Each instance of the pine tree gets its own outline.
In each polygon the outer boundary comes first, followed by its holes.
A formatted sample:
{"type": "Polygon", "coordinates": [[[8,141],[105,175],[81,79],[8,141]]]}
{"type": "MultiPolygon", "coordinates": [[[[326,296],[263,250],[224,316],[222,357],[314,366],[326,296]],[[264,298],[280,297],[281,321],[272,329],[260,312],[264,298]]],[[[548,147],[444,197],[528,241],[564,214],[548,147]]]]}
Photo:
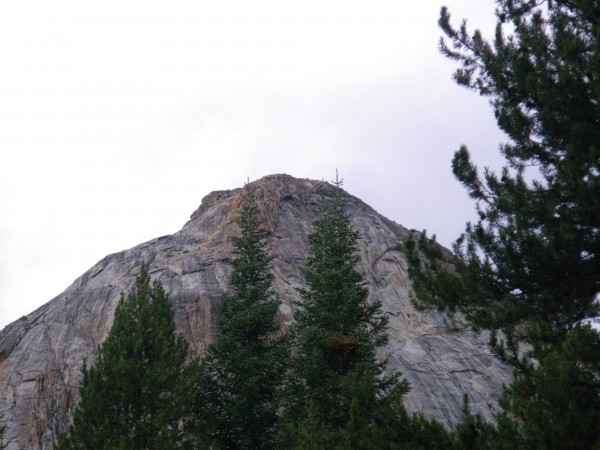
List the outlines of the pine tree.
{"type": "Polygon", "coordinates": [[[197,408],[196,416],[207,424],[209,439],[222,449],[247,449],[270,448],[277,414],[280,387],[288,359],[288,349],[285,339],[280,336],[276,316],[280,303],[279,299],[271,291],[273,276],[269,271],[271,260],[266,251],[260,227],[259,213],[252,190],[247,184],[241,198],[239,224],[241,235],[233,238],[233,253],[231,282],[235,293],[224,298],[219,305],[216,322],[218,331],[215,342],[208,348],[200,370],[200,380],[196,394],[197,408]]]}
{"type": "Polygon", "coordinates": [[[80,401],[74,413],[73,422],[66,436],[61,437],[57,448],[61,450],[74,449],[96,450],[115,449],[160,449],[169,450],[181,447],[183,441],[179,422],[184,416],[182,397],[187,344],[176,332],[172,311],[168,303],[168,298],[160,282],[150,283],[147,266],[142,264],[135,288],[126,298],[123,293],[115,312],[114,322],[107,338],[99,348],[96,363],[89,368],[84,365],[80,401]]]}
{"type": "Polygon", "coordinates": [[[323,203],[314,225],[314,232],[309,236],[310,256],[306,261],[304,273],[307,288],[299,290],[304,300],[299,303],[291,333],[295,350],[293,365],[287,381],[285,406],[280,446],[292,448],[388,448],[394,436],[388,432],[395,427],[403,409],[401,402],[402,395],[408,391],[408,383],[395,376],[384,376],[384,363],[376,361],[375,350],[387,341],[386,329],[387,321],[381,310],[381,301],[368,302],[368,289],[362,276],[354,269],[359,260],[357,244],[359,235],[346,211],[346,202],[340,181],[336,180],[335,187],[323,193],[332,196],[323,203]]]}
{"type": "Polygon", "coordinates": [[[504,433],[505,444],[520,448],[591,448],[600,443],[600,341],[597,331],[588,324],[600,315],[600,48],[600,3],[587,0],[560,1],[498,0],[498,23],[493,44],[486,41],[478,30],[470,36],[464,23],[458,30],[451,25],[448,10],[443,7],[439,23],[450,42],[441,40],[441,52],[462,64],[455,74],[457,83],[490,98],[499,126],[511,140],[499,148],[507,163],[499,174],[486,169],[481,175],[464,145],[456,152],[452,163],[454,174],[477,203],[478,223],[468,224],[465,232],[454,244],[455,257],[448,268],[434,242],[422,235],[419,246],[428,258],[420,259],[414,244],[408,248],[416,293],[421,306],[460,312],[471,327],[491,331],[491,346],[500,358],[515,367],[515,377],[502,402],[514,419],[520,434],[504,433]],[[513,31],[504,35],[508,24],[513,31]]]}

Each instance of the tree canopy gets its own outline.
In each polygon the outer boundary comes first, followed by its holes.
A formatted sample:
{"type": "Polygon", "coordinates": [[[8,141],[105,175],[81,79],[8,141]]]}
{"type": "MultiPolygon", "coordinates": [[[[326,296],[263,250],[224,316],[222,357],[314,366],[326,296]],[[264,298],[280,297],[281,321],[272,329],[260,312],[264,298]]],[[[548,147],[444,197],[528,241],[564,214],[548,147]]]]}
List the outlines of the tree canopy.
{"type": "Polygon", "coordinates": [[[233,237],[233,252],[231,282],[234,289],[233,294],[222,299],[217,314],[217,335],[215,341],[208,349],[199,371],[200,381],[196,395],[198,416],[207,423],[209,439],[224,449],[247,449],[270,448],[276,422],[280,387],[288,359],[288,349],[285,338],[281,336],[276,318],[280,301],[270,288],[274,276],[269,271],[271,260],[267,253],[260,225],[259,213],[251,187],[247,185],[241,197],[239,208],[240,237],[233,237]]]}
{"type": "Polygon", "coordinates": [[[384,374],[385,361],[378,361],[375,355],[376,349],[387,342],[386,326],[388,321],[381,309],[381,301],[369,301],[368,289],[362,276],[355,267],[360,259],[357,246],[360,236],[346,211],[347,199],[337,178],[335,186],[323,187],[323,201],[314,224],[314,230],[309,236],[310,255],[305,264],[304,275],[307,287],[299,290],[303,301],[298,302],[291,333],[291,338],[295,353],[287,382],[284,406],[284,425],[285,446],[292,448],[393,448],[394,441],[398,444],[403,422],[408,416],[402,406],[402,395],[408,391],[408,382],[399,380],[399,375],[391,376],[384,374]]]}
{"type": "Polygon", "coordinates": [[[513,435],[512,445],[534,448],[590,448],[600,442],[600,359],[600,338],[590,324],[600,314],[600,148],[600,3],[586,0],[563,1],[497,0],[497,29],[491,43],[477,31],[470,35],[465,22],[458,28],[452,27],[448,8],[442,8],[439,24],[447,37],[441,40],[441,51],[460,65],[454,75],[456,82],[489,98],[498,124],[510,140],[499,147],[507,165],[498,173],[476,167],[465,145],[455,153],[452,163],[453,172],[476,203],[478,222],[469,224],[454,245],[454,257],[445,261],[435,243],[423,234],[418,247],[428,258],[422,259],[414,244],[407,246],[418,305],[458,312],[468,326],[491,331],[491,345],[498,356],[515,368],[515,377],[502,402],[519,427],[519,434],[513,435]]]}
{"type": "Polygon", "coordinates": [[[173,314],[168,302],[168,297],[159,281],[151,283],[147,266],[143,263],[134,288],[126,297],[123,293],[115,312],[113,325],[106,339],[98,350],[97,360],[93,366],[83,368],[83,380],[80,390],[80,401],[75,410],[72,423],[67,435],[61,437],[57,446],[58,450],[77,449],[95,450],[118,449],[159,449],[170,450],[181,447],[183,439],[180,429],[180,420],[184,415],[182,397],[187,344],[176,332],[173,314]]]}

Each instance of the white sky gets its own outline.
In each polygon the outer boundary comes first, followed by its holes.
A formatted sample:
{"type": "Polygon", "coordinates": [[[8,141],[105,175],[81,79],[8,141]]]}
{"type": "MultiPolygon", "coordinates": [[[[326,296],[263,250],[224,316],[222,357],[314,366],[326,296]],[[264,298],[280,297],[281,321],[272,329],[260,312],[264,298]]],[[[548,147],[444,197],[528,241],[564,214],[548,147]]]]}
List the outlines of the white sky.
{"type": "MultiPolygon", "coordinates": [[[[498,144],[503,140],[486,100],[455,85],[450,78],[455,65],[437,52],[439,10],[444,0],[273,0],[269,1],[225,0],[113,0],[91,1],[1,0],[0,5],[0,327],[28,313],[63,291],[72,281],[107,254],[129,248],[147,240],[179,230],[209,191],[240,187],[248,177],[253,180],[272,173],[287,173],[300,178],[333,179],[337,167],[348,191],[399,224],[436,233],[443,244],[449,245],[473,216],[473,204],[451,174],[450,159],[460,144],[466,143],[481,166],[499,167],[498,144]]],[[[464,17],[490,37],[493,27],[494,0],[445,0],[457,24],[464,17]]]]}

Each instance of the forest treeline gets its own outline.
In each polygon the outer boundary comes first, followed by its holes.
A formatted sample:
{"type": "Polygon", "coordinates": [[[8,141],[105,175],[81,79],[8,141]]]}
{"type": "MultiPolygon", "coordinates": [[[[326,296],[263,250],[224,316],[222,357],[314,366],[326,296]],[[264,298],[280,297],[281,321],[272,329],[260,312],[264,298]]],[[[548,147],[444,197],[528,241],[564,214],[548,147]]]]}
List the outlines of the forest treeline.
{"type": "Polygon", "coordinates": [[[310,253],[303,272],[307,287],[300,290],[293,324],[287,334],[281,334],[277,319],[280,301],[271,288],[270,262],[260,230],[260,217],[252,189],[247,185],[241,195],[239,222],[240,234],[234,237],[231,280],[233,293],[220,301],[216,318],[217,335],[203,357],[188,362],[187,345],[177,333],[167,294],[159,281],[151,281],[146,264],[142,265],[134,288],[127,297],[123,294],[115,312],[115,320],[107,338],[99,349],[95,365],[84,368],[79,403],[74,412],[71,428],[58,440],[57,449],[264,449],[287,448],[303,449],[368,448],[462,448],[459,435],[446,431],[439,423],[406,412],[401,399],[410,387],[399,375],[385,375],[383,362],[376,360],[375,351],[387,341],[386,330],[387,320],[378,301],[368,303],[368,288],[355,266],[359,259],[357,245],[359,236],[346,212],[345,192],[338,186],[323,187],[323,201],[309,238],[310,253]]]}
{"type": "Polygon", "coordinates": [[[499,149],[507,164],[498,172],[478,169],[465,145],[455,153],[451,169],[475,203],[478,217],[455,242],[450,260],[427,233],[417,235],[404,246],[414,290],[415,306],[439,309],[453,316],[456,327],[489,332],[494,355],[513,368],[513,377],[500,400],[501,410],[489,423],[465,409],[464,419],[451,430],[404,409],[402,400],[409,387],[401,375],[387,376],[374,351],[386,341],[386,321],[379,302],[367,303],[368,287],[356,269],[358,235],[346,213],[343,190],[334,185],[327,191],[309,238],[310,254],[304,267],[305,288],[298,292],[297,312],[288,334],[281,335],[275,316],[280,302],[271,290],[270,262],[259,232],[259,217],[250,188],[244,191],[240,217],[240,236],[234,239],[231,282],[234,294],[223,299],[218,310],[216,338],[203,359],[187,363],[187,345],[177,334],[165,291],[143,265],[134,290],[118,304],[113,327],[93,366],[84,368],[80,402],[74,412],[72,426],[56,445],[60,449],[264,449],[600,449],[600,335],[593,325],[600,315],[600,2],[587,0],[496,0],[497,29],[491,42],[463,23],[453,27],[447,8],[442,8],[439,23],[445,35],[440,44],[442,53],[459,64],[454,76],[458,84],[487,97],[507,141],[499,149]]]}

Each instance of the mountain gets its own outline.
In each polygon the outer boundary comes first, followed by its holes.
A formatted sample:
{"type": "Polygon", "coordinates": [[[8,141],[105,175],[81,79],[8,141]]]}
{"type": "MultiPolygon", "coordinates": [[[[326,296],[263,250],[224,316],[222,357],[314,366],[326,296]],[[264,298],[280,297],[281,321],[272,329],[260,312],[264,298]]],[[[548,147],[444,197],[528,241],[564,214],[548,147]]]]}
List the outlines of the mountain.
{"type": "MultiPolygon", "coordinates": [[[[231,238],[238,230],[236,221],[241,193],[239,189],[209,193],[181,230],[172,235],[161,237],[104,258],[80,277],[60,295],[27,316],[5,327],[0,333],[0,413],[8,427],[5,437],[9,449],[51,449],[56,436],[68,426],[72,409],[77,400],[83,362],[93,363],[97,348],[109,332],[120,293],[131,288],[143,260],[149,264],[151,277],[160,280],[169,294],[178,329],[190,344],[193,355],[201,354],[215,334],[214,318],[218,301],[229,292],[231,238]]],[[[389,315],[389,343],[380,353],[380,358],[387,358],[389,372],[401,371],[413,386],[406,398],[407,407],[450,425],[460,419],[463,394],[469,394],[472,409],[489,417],[496,408],[502,385],[510,376],[510,371],[496,360],[487,349],[485,336],[447,331],[441,314],[416,312],[409,300],[410,283],[401,244],[409,235],[409,230],[382,216],[360,200],[348,194],[348,212],[361,235],[360,252],[362,259],[357,268],[365,277],[370,289],[370,298],[382,300],[384,312],[389,315]]],[[[283,329],[291,323],[298,288],[303,286],[302,267],[308,251],[307,238],[321,200],[320,182],[283,175],[270,175],[252,183],[259,208],[269,252],[273,258],[274,289],[283,301],[278,317],[283,329]]]]}

